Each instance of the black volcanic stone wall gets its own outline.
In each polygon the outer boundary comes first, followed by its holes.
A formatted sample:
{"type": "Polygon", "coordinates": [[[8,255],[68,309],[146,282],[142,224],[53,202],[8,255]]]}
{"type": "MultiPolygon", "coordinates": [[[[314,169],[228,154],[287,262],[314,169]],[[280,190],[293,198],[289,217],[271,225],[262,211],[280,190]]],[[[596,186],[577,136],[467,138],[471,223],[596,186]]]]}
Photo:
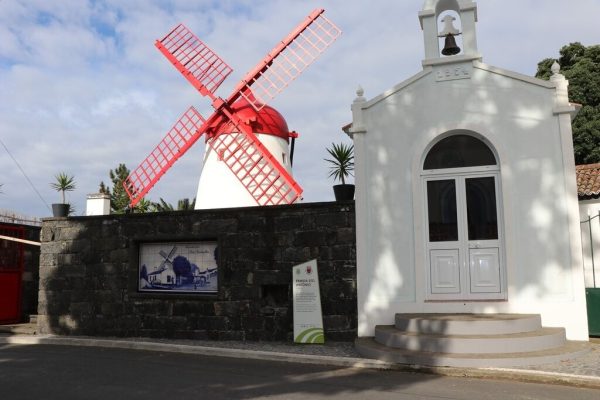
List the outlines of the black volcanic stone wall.
{"type": "Polygon", "coordinates": [[[44,220],[41,235],[40,277],[38,315],[39,332],[67,335],[124,336],[189,339],[236,340],[293,340],[292,277],[291,270],[294,265],[316,258],[318,263],[323,315],[326,340],[349,341],[355,338],[357,325],[355,231],[354,202],[346,203],[316,203],[285,206],[102,216],[44,220]],[[217,239],[219,251],[219,292],[215,295],[141,293],[137,291],[138,277],[138,243],[153,241],[189,241],[217,239]]]}

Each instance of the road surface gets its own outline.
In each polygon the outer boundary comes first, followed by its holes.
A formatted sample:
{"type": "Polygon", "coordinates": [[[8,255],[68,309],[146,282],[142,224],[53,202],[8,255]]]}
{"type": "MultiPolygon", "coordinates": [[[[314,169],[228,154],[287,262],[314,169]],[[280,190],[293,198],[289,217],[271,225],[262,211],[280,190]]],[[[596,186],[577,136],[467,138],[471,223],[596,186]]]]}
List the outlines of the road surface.
{"type": "Polygon", "coordinates": [[[229,399],[335,399],[346,400],[363,399],[372,400],[395,399],[421,400],[426,399],[471,399],[475,400],[498,399],[559,399],[600,400],[600,390],[515,382],[458,378],[392,371],[380,371],[289,363],[131,350],[49,345],[20,346],[12,345],[0,345],[0,400],[47,400],[93,399],[126,400],[229,399]]]}

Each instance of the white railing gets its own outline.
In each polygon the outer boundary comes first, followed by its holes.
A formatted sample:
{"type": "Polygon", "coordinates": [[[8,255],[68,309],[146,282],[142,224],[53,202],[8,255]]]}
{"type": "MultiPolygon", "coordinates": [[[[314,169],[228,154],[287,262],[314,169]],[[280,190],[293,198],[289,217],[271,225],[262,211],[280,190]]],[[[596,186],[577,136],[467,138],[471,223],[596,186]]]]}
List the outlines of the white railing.
{"type": "Polygon", "coordinates": [[[6,210],[0,210],[0,222],[26,225],[37,226],[41,226],[42,222],[39,218],[26,216],[18,214],[14,212],[6,210]]]}

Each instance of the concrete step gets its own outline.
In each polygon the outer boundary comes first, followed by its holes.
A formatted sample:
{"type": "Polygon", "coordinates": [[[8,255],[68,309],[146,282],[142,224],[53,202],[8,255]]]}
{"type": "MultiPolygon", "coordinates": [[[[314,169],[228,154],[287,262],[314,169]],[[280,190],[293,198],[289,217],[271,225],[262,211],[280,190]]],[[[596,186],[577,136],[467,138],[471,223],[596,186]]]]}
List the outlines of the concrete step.
{"type": "Polygon", "coordinates": [[[432,351],[415,351],[388,347],[375,341],[373,336],[355,339],[355,349],[364,357],[402,364],[429,366],[443,366],[476,368],[521,366],[534,365],[557,362],[574,358],[586,353],[591,349],[588,342],[567,341],[563,346],[547,350],[515,353],[495,353],[479,354],[466,353],[456,354],[432,351]]]}
{"type": "Polygon", "coordinates": [[[470,334],[466,335],[428,334],[400,331],[394,325],[385,326],[375,326],[375,341],[389,347],[415,351],[435,352],[459,354],[484,354],[529,352],[546,350],[563,346],[566,341],[565,328],[541,328],[535,331],[504,334],[470,334]]]}
{"type": "Polygon", "coordinates": [[[395,324],[396,328],[402,331],[428,334],[451,335],[467,335],[510,334],[535,331],[541,328],[541,316],[534,314],[395,314],[395,324]]]}
{"type": "Polygon", "coordinates": [[[19,334],[26,335],[35,335],[37,332],[37,324],[27,323],[22,324],[0,325],[0,334],[4,334],[19,335],[19,334]]]}
{"type": "Polygon", "coordinates": [[[37,324],[38,315],[31,314],[33,315],[29,315],[29,323],[33,324],[37,324]]]}

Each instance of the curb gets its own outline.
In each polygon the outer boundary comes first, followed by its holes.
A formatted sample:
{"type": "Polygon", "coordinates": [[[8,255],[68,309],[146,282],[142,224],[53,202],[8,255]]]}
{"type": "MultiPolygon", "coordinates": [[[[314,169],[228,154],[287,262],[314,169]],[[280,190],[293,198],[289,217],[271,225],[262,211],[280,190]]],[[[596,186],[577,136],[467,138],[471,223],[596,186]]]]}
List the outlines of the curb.
{"type": "Polygon", "coordinates": [[[0,344],[25,345],[54,345],[111,348],[115,349],[153,351],[246,359],[258,359],[262,360],[323,365],[351,368],[357,368],[381,370],[390,370],[415,373],[423,373],[451,377],[509,380],[532,383],[552,384],[584,388],[600,389],[600,377],[530,370],[503,368],[468,368],[446,367],[432,367],[413,365],[405,365],[370,359],[346,357],[326,356],[254,350],[235,349],[194,345],[163,343],[147,341],[131,341],[123,340],[64,337],[49,335],[19,335],[15,336],[0,336],[0,344]]]}

